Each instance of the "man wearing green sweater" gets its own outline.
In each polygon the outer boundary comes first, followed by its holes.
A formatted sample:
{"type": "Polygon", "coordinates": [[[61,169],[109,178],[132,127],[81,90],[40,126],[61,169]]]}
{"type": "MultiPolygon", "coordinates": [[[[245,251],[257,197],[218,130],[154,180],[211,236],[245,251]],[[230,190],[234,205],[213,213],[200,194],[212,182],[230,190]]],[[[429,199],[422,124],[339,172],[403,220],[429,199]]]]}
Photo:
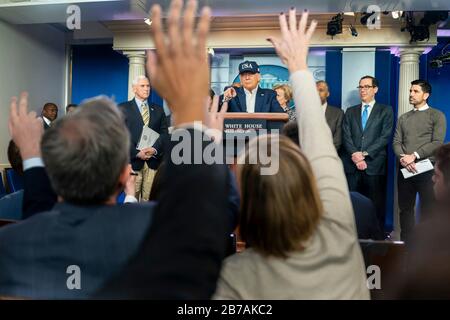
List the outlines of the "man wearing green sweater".
{"type": "MultiPolygon", "coordinates": [[[[393,148],[396,155],[400,162],[400,169],[405,168],[412,173],[417,172],[416,167],[416,162],[426,159],[430,159],[434,164],[433,152],[443,143],[446,133],[446,119],[443,113],[427,105],[427,101],[431,93],[431,87],[429,83],[423,80],[416,80],[411,83],[410,96],[410,102],[414,107],[414,109],[402,115],[398,121],[393,141],[393,148]]],[[[433,186],[432,182],[433,170],[431,170],[405,179],[400,171],[398,173],[398,203],[400,211],[401,240],[407,241],[414,226],[414,209],[417,192],[419,192],[421,208],[420,212],[422,218],[429,212],[433,199],[433,186]]]]}

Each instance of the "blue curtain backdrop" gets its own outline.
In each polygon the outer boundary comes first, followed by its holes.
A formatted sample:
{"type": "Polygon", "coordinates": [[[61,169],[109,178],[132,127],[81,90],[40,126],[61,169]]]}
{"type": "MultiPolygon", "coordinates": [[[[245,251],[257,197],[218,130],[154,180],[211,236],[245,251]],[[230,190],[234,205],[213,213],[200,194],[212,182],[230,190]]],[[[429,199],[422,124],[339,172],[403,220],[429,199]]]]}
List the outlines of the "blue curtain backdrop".
{"type": "MultiPolygon", "coordinates": [[[[120,103],[128,100],[128,61],[127,57],[113,50],[111,45],[77,45],[72,47],[72,103],[78,103],[87,98],[100,95],[105,95],[111,97],[118,103],[120,103]]],[[[149,101],[162,106],[164,102],[153,89],[149,101]]]]}

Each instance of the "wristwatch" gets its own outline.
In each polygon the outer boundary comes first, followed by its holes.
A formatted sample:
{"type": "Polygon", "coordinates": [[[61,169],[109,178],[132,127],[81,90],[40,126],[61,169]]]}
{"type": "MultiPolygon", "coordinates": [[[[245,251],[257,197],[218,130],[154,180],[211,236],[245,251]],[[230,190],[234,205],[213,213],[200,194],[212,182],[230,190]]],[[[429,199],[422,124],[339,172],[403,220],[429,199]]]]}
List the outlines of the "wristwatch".
{"type": "Polygon", "coordinates": [[[368,156],[368,152],[367,151],[363,151],[362,154],[364,157],[368,156]]]}

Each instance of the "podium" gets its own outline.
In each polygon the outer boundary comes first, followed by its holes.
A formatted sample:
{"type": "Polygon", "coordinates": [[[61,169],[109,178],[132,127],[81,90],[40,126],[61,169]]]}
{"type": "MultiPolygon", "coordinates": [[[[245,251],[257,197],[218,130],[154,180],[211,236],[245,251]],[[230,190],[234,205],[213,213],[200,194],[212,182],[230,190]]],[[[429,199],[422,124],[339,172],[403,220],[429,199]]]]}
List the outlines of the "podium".
{"type": "Polygon", "coordinates": [[[224,114],[224,127],[223,142],[225,149],[225,153],[227,157],[236,157],[251,139],[261,134],[278,134],[283,126],[289,119],[287,113],[239,113],[232,112],[224,114]]]}

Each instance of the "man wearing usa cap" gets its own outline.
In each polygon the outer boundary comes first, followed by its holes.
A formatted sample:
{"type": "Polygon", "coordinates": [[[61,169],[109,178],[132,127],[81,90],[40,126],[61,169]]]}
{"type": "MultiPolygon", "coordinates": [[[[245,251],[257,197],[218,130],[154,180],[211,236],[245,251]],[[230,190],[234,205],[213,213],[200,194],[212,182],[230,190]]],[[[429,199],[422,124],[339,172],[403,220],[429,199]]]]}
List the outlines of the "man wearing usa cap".
{"type": "Polygon", "coordinates": [[[275,112],[284,113],[276,98],[277,95],[275,91],[270,89],[263,89],[259,87],[260,75],[259,65],[254,61],[245,61],[239,64],[240,83],[243,85],[239,88],[231,87],[226,89],[220,101],[229,101],[228,106],[228,112],[246,112],[250,113],[261,112],[275,112]]]}

